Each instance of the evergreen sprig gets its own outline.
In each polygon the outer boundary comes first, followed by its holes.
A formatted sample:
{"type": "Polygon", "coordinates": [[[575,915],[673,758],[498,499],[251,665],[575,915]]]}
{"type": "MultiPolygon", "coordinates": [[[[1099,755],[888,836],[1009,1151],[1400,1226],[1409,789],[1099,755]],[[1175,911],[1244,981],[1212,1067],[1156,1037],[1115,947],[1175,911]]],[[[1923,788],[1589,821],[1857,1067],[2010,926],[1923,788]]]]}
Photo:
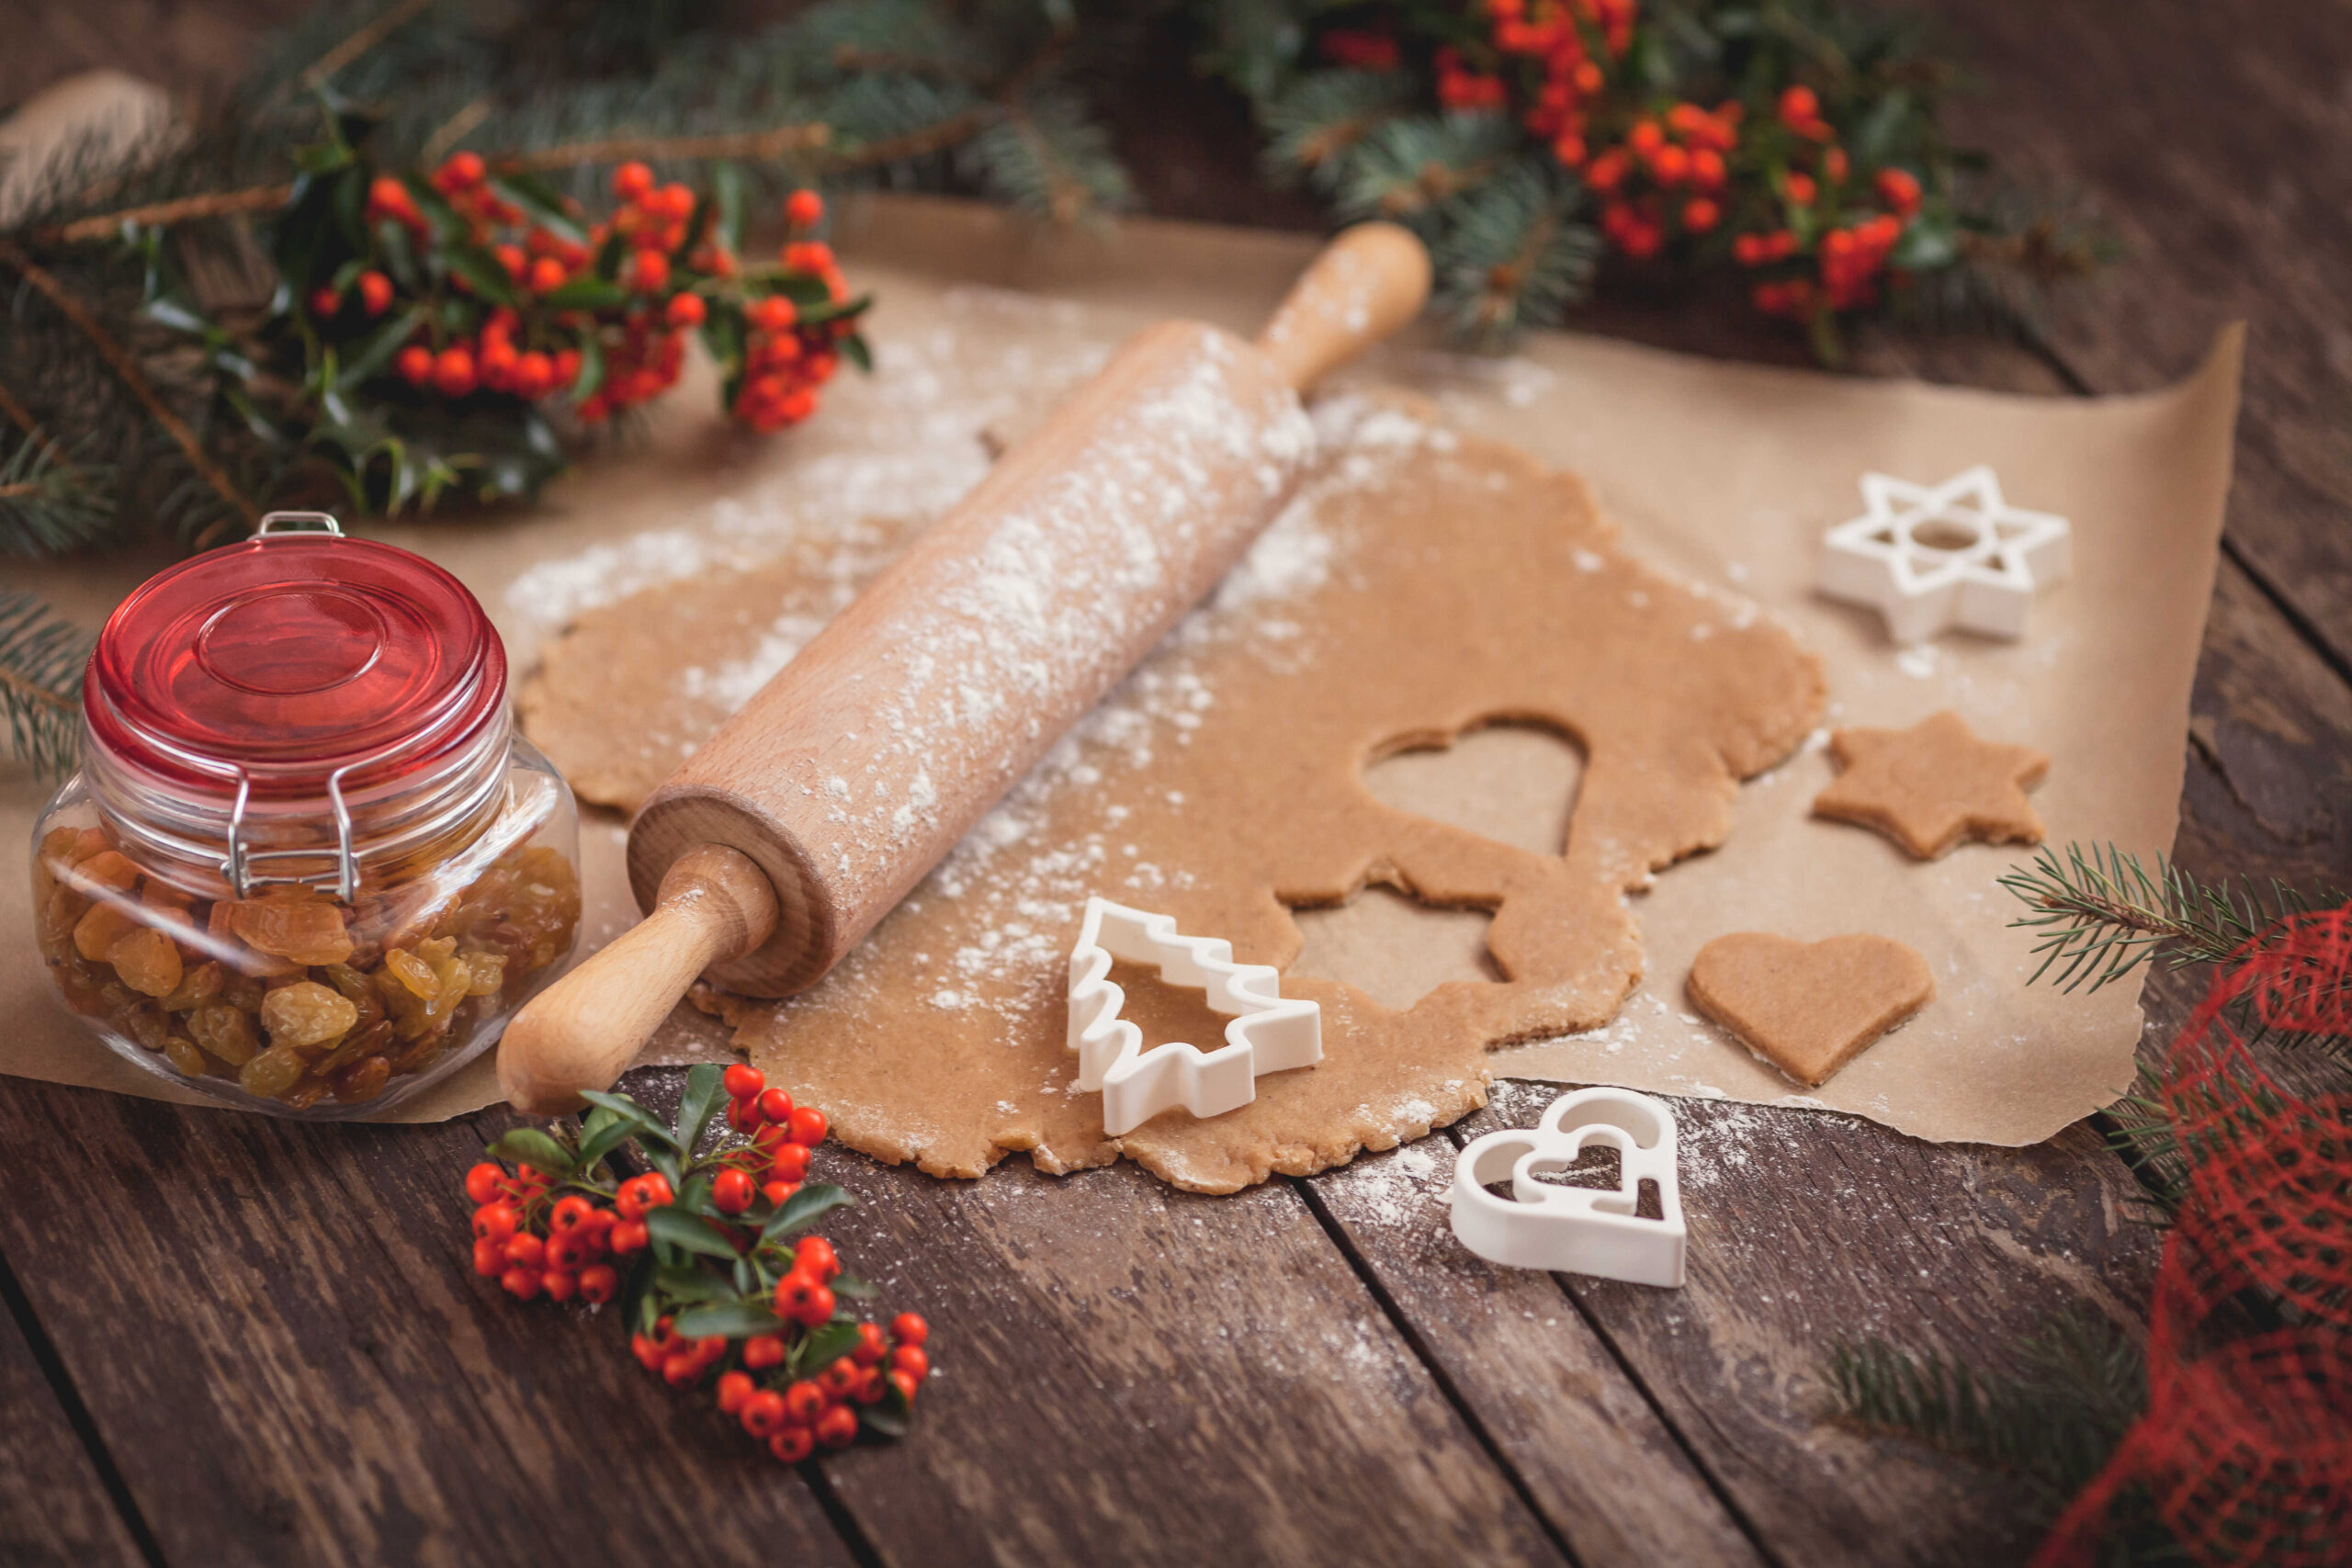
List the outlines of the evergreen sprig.
{"type": "Polygon", "coordinates": [[[2280,918],[2342,902],[2342,895],[2324,893],[2316,899],[2275,879],[2263,890],[2247,884],[2204,883],[2160,854],[2152,870],[2139,857],[2109,845],[2070,843],[2063,853],[2044,846],[2028,866],[2014,867],[1997,882],[2032,911],[2010,921],[2012,927],[2042,931],[2031,952],[2043,957],[2029,984],[2056,969],[2055,983],[2069,992],[2086,986],[2091,992],[2124,977],[2150,959],[2160,957],[2170,966],[2219,963],[2232,956],[2280,918]]]}
{"type": "Polygon", "coordinates": [[[1126,179],[1069,83],[1088,60],[1058,0],[1014,0],[973,9],[921,0],[822,0],[781,24],[745,32],[715,0],[530,0],[490,9],[448,0],[329,1],[266,43],[249,76],[218,99],[130,147],[93,135],[45,162],[36,194],[0,231],[0,552],[47,557],[153,531],[198,547],[241,531],[271,504],[317,504],[395,452],[394,470],[437,482],[361,484],[372,504],[422,496],[459,476],[486,497],[526,493],[562,465],[563,449],[532,407],[458,421],[345,376],[322,406],[303,311],[306,234],[357,218],[322,210],[322,193],[357,154],[374,168],[418,175],[456,152],[479,152],[501,177],[594,214],[608,204],[608,171],[627,160],[650,164],[661,178],[726,190],[735,206],[810,186],[910,185],[982,189],[1053,220],[1074,220],[1128,201],[1126,179]]]}
{"type": "Polygon", "coordinates": [[[77,750],[81,683],[91,639],[35,595],[23,591],[0,589],[0,716],[5,716],[13,756],[30,764],[40,777],[60,776],[71,769],[77,750]]]}
{"type": "MultiPolygon", "coordinates": [[[[2018,1340],[2010,1367],[1984,1371],[1939,1352],[1905,1349],[1875,1337],[1838,1344],[1826,1366],[1836,1418],[1862,1430],[1914,1441],[2012,1476],[2029,1488],[2039,1521],[2048,1523],[2098,1474],[2145,1405],[2148,1382],[2141,1346],[2107,1318],[2079,1311],[2051,1319],[2041,1332],[2018,1340]]],[[[2147,1563],[2180,1561],[2177,1546],[2157,1523],[2144,1492],[2125,1498],[2108,1540],[2113,1562],[2147,1563]]]]}

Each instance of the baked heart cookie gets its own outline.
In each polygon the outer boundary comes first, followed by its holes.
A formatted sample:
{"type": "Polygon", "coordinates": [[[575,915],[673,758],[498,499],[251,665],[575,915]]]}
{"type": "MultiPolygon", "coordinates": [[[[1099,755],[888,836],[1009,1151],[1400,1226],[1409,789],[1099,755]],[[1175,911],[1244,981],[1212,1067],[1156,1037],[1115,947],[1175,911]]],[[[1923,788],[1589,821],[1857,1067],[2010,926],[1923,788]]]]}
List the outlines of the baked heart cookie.
{"type": "Polygon", "coordinates": [[[1700,949],[1687,986],[1693,1003],[1793,1079],[1817,1088],[1880,1037],[1915,1013],[1934,995],[1933,976],[1924,957],[1905,943],[1874,935],[1842,935],[1809,943],[1770,933],[1741,932],[1717,937],[1700,949]]]}

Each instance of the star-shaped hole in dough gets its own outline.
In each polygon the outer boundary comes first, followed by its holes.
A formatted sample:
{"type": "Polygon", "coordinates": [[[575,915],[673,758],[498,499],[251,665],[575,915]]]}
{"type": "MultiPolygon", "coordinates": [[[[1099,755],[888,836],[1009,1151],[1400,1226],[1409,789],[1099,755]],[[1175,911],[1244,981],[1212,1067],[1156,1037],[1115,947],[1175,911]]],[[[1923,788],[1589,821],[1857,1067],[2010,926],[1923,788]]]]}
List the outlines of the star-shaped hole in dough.
{"type": "Polygon", "coordinates": [[[1921,641],[1954,627],[2013,639],[2024,634],[2034,595],[2064,577],[2071,566],[2071,525],[2065,518],[2009,506],[1991,468],[1979,465],[1937,486],[1920,486],[1876,473],[1865,473],[1860,481],[1867,511],[1826,534],[1818,586],[1826,596],[1880,609],[1891,637],[1901,644],[1921,641]]]}
{"type": "Polygon", "coordinates": [[[1945,709],[1907,729],[1849,728],[1833,732],[1829,748],[1843,771],[1813,802],[1815,815],[1875,829],[1920,860],[1937,858],[1966,837],[1988,842],[2040,843],[2045,829],[2024,793],[2042,781],[2049,757],[2029,747],[1984,741],[1954,713],[1945,709]]]}

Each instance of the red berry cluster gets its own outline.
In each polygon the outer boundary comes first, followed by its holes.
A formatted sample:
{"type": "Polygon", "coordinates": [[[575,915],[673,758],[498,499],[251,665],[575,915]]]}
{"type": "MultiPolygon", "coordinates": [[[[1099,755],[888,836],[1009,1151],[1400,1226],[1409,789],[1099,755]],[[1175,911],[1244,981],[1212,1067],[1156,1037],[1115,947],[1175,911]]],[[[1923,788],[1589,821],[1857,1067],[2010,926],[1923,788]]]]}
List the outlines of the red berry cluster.
{"type": "MultiPolygon", "coordinates": [[[[1537,0],[1532,14],[1527,0],[1488,0],[1492,43],[1503,56],[1532,62],[1539,78],[1521,118],[1530,131],[1549,144],[1563,165],[1578,169],[1588,162],[1588,131],[1612,67],[1631,48],[1637,14],[1635,0],[1537,0]]],[[[1442,61],[1439,64],[1439,92],[1442,103],[1446,96],[1442,61]]],[[[1498,94],[1493,103],[1498,107],[1506,99],[1498,94]]]]}
{"type": "Polygon", "coordinates": [[[1722,197],[1730,176],[1727,158],[1738,146],[1742,107],[1734,100],[1710,111],[1692,102],[1675,102],[1661,116],[1638,118],[1632,123],[1623,143],[1591,159],[1584,174],[1589,186],[1605,197],[1601,211],[1601,231],[1623,253],[1638,261],[1659,254],[1672,231],[1693,237],[1713,231],[1723,220],[1722,197]]]}
{"type": "Polygon", "coordinates": [[[1759,280],[1751,288],[1751,300],[1760,311],[1800,320],[1811,319],[1818,310],[1847,311],[1875,304],[1889,269],[1889,257],[1922,203],[1921,185],[1911,172],[1893,164],[1877,170],[1866,191],[1857,189],[1850,161],[1812,88],[1800,84],[1786,87],[1777,99],[1775,118],[1790,148],[1776,187],[1791,222],[1736,237],[1731,253],[1740,265],[1758,269],[1807,254],[1804,231],[1812,237],[1813,276],[1800,274],[1759,280]],[[1874,197],[1882,210],[1870,211],[1865,204],[1874,197]]]}
{"type": "Polygon", "coordinates": [[[730,412],[763,433],[797,423],[816,412],[817,391],[839,368],[838,341],[854,334],[856,311],[831,248],[806,237],[823,220],[823,202],[812,190],[794,193],[783,209],[792,235],[774,265],[745,266],[718,236],[710,203],[684,183],[659,184],[644,163],[623,163],[613,175],[614,214],[582,232],[545,206],[529,209],[477,152],[451,154],[421,183],[386,173],[369,183],[365,212],[375,247],[312,291],[307,303],[322,328],[339,329],[354,296],[368,319],[383,316],[401,299],[393,274],[417,276],[415,335],[391,356],[390,369],[413,387],[455,402],[485,392],[531,402],[571,391],[577,419],[590,426],[662,394],[680,378],[686,333],[726,319],[743,358],[729,365],[730,412]],[[413,255],[440,257],[442,265],[404,272],[383,254],[397,237],[413,255]]]}
{"type": "MultiPolygon", "coordinates": [[[[860,1429],[857,1407],[874,1405],[894,1395],[909,1406],[929,1371],[927,1323],[914,1313],[902,1313],[894,1319],[888,1333],[873,1323],[859,1323],[854,1346],[808,1377],[791,1379],[779,1388],[770,1371],[785,1363],[788,1354],[781,1336],[757,1336],[743,1341],[742,1366],[721,1374],[717,1386],[717,1404],[783,1463],[799,1462],[820,1447],[840,1450],[854,1442],[860,1429]]],[[[662,1319],[654,1337],[639,1336],[641,1361],[660,1352],[666,1333],[671,1320],[662,1319]]],[[[700,1355],[691,1347],[670,1354],[700,1355]]]]}
{"type": "MultiPolygon", "coordinates": [[[[710,1107],[724,1088],[728,1125],[748,1140],[672,1167],[684,1187],[658,1169],[607,1185],[593,1169],[597,1152],[536,1133],[511,1134],[543,1162],[572,1167],[560,1179],[524,1163],[512,1173],[494,1160],[474,1166],[465,1181],[475,1208],[474,1267],[520,1299],[612,1301],[625,1271],[641,1269],[631,1300],[645,1303],[631,1348],[641,1364],[680,1390],[696,1385],[718,1368],[718,1404],[786,1463],[854,1442],[865,1424],[894,1431],[931,1371],[923,1319],[901,1313],[887,1330],[842,1311],[841,1293],[871,1294],[871,1288],[845,1279],[838,1251],[823,1235],[790,1234],[847,1197],[831,1186],[804,1190],[812,1151],[829,1133],[824,1113],[768,1085],[759,1070],[739,1064],[688,1089],[710,1107]],[[679,1267],[703,1268],[718,1290],[682,1291],[670,1280],[679,1267]],[[658,1232],[649,1216],[674,1207],[682,1217],[658,1232]],[[693,1314],[729,1332],[688,1334],[693,1314]],[[747,1269],[761,1282],[755,1294],[735,1294],[747,1269]],[[695,1246],[724,1258],[705,1266],[695,1246]],[[724,1301],[721,1317],[711,1317],[709,1303],[724,1301]]],[[[681,1154],[695,1135],[684,1109],[677,1135],[656,1132],[681,1154]]],[[[614,1103],[598,1115],[644,1114],[622,1097],[600,1097],[614,1103]]]]}
{"type": "MultiPolygon", "coordinates": [[[[523,1301],[543,1295],[559,1303],[577,1297],[594,1305],[612,1300],[619,1289],[619,1272],[604,1258],[633,1250],[623,1245],[621,1216],[577,1193],[548,1201],[549,1182],[542,1174],[524,1166],[512,1177],[501,1165],[485,1161],[469,1169],[465,1183],[468,1197],[475,1202],[473,1262],[477,1274],[500,1280],[503,1288],[523,1301]]],[[[636,1247],[643,1247],[643,1226],[639,1225],[636,1247]]]]}

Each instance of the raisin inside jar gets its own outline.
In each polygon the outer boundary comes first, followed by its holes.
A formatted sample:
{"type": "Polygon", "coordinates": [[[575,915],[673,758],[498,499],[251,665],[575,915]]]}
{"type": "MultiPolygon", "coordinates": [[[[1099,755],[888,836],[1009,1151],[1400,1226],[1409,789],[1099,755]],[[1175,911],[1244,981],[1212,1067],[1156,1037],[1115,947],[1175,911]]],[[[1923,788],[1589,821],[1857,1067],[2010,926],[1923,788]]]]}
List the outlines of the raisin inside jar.
{"type": "Polygon", "coordinates": [[[580,877],[569,858],[544,844],[510,848],[465,885],[429,898],[361,889],[348,904],[307,888],[274,888],[244,899],[196,897],[138,868],[105,827],[58,827],[44,836],[33,868],[37,936],[53,980],[71,1007],[165,1059],[184,1077],[230,1078],[247,1093],[301,1110],[330,1097],[342,1105],[372,1101],[394,1080],[423,1070],[528,990],[533,977],[569,953],[581,912],[580,877]]]}

